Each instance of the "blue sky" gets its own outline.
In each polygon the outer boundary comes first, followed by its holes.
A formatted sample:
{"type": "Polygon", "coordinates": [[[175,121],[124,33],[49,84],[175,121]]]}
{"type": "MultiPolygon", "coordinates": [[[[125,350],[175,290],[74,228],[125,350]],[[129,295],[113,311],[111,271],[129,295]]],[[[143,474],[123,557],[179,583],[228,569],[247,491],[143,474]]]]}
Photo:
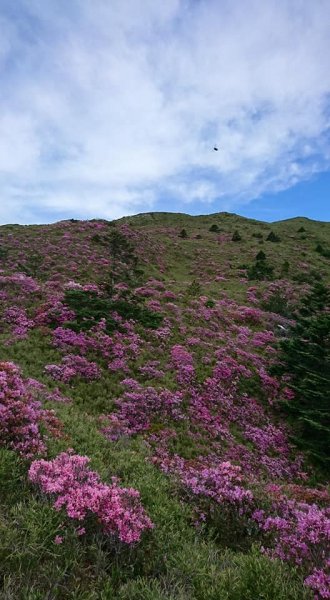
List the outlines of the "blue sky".
{"type": "Polygon", "coordinates": [[[267,221],[289,218],[297,215],[329,221],[330,163],[330,3],[326,0],[263,0],[94,0],[90,2],[83,0],[0,0],[0,223],[32,223],[51,222],[67,218],[113,218],[141,212],[166,210],[199,214],[228,211],[267,221]]]}

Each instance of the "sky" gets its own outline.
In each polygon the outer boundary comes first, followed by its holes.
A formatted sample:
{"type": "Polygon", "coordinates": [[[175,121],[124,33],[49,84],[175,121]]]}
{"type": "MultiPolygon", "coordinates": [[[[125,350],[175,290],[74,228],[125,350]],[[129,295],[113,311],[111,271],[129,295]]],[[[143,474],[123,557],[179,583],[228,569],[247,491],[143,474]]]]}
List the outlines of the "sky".
{"type": "Polygon", "coordinates": [[[301,216],[330,221],[330,0],[147,0],[0,0],[0,223],[47,223],[69,218],[113,218],[150,211],[167,211],[203,214],[227,211],[269,221],[301,216]]]}

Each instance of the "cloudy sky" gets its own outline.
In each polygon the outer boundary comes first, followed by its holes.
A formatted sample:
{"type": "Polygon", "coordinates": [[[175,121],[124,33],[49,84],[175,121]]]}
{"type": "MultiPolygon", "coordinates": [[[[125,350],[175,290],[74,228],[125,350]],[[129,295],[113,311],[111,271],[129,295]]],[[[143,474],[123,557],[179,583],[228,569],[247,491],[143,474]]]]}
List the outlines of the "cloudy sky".
{"type": "Polygon", "coordinates": [[[285,218],[299,214],[325,220],[330,219],[330,1],[323,0],[0,0],[0,223],[39,223],[68,218],[112,218],[141,212],[165,210],[202,214],[224,210],[270,220],[285,218]]]}

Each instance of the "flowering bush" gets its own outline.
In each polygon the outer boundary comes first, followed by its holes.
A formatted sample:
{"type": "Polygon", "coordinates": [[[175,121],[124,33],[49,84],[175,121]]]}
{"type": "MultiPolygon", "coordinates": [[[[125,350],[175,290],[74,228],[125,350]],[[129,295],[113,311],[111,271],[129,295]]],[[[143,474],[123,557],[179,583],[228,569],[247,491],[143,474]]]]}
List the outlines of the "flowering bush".
{"type": "MultiPolygon", "coordinates": [[[[157,390],[151,386],[144,388],[138,384],[133,391],[126,391],[121,398],[116,401],[118,411],[102,418],[106,425],[103,429],[103,433],[112,441],[116,440],[125,435],[130,436],[149,429],[153,420],[160,421],[166,421],[170,419],[176,420],[180,420],[184,417],[181,409],[181,405],[183,397],[180,392],[172,392],[166,389],[157,390]]],[[[125,380],[129,382],[132,380],[125,380]]]]}
{"type": "Polygon", "coordinates": [[[0,275],[0,284],[4,286],[13,288],[14,289],[19,289],[26,294],[31,294],[39,291],[40,287],[38,283],[31,277],[28,276],[23,273],[14,273],[10,275],[0,275]]]}
{"type": "Polygon", "coordinates": [[[57,327],[53,333],[53,342],[54,346],[60,349],[65,350],[74,348],[78,349],[81,354],[85,354],[89,349],[93,349],[95,346],[95,344],[91,338],[83,332],[76,332],[70,329],[66,329],[62,327],[57,327]]]}
{"type": "Polygon", "coordinates": [[[45,438],[41,432],[41,425],[45,427],[55,435],[60,435],[60,423],[53,411],[44,409],[39,401],[35,400],[29,388],[22,378],[19,369],[13,363],[5,362],[0,362],[0,445],[13,449],[26,458],[31,458],[38,454],[42,454],[46,451],[45,438]]]}
{"type": "Polygon", "coordinates": [[[278,497],[273,503],[271,512],[262,510],[254,511],[253,518],[257,523],[264,535],[265,552],[274,558],[279,558],[297,565],[307,571],[313,568],[312,573],[305,580],[305,584],[311,587],[316,593],[316,598],[330,598],[328,584],[330,580],[328,571],[329,567],[328,555],[330,544],[330,508],[319,508],[316,504],[309,504],[288,498],[280,493],[278,497]]]}
{"type": "Polygon", "coordinates": [[[95,515],[105,533],[117,536],[120,541],[130,544],[139,541],[144,530],[153,528],[153,524],[145,512],[140,502],[140,496],[138,491],[132,488],[122,488],[118,486],[118,480],[114,477],[110,486],[101,482],[98,473],[90,470],[87,465],[91,460],[87,457],[63,452],[51,461],[37,460],[32,463],[29,470],[29,480],[40,487],[43,492],[56,498],[54,507],[57,511],[64,507],[68,517],[80,521],[86,521],[89,515],[95,515]]]}
{"type": "Polygon", "coordinates": [[[68,383],[74,378],[78,376],[88,380],[91,380],[99,378],[101,373],[99,368],[95,362],[88,361],[85,357],[71,354],[63,358],[61,366],[53,364],[45,366],[45,372],[51,376],[54,379],[68,383]]]}
{"type": "Polygon", "coordinates": [[[254,518],[270,540],[270,554],[283,560],[291,561],[299,565],[313,561],[318,562],[326,559],[326,549],[330,541],[330,509],[321,509],[315,505],[311,505],[284,498],[280,501],[273,504],[273,509],[271,515],[261,509],[254,513],[254,518]]]}
{"type": "Polygon", "coordinates": [[[193,358],[189,352],[181,345],[174,345],[171,350],[171,357],[172,363],[177,372],[177,380],[179,384],[183,384],[188,383],[193,379],[195,374],[195,370],[193,364],[193,358]]]}
{"type": "Polygon", "coordinates": [[[27,317],[26,310],[17,306],[11,306],[5,310],[3,317],[4,321],[9,324],[14,326],[12,329],[12,333],[14,337],[18,338],[22,338],[26,337],[28,332],[34,325],[34,321],[27,317]]]}
{"type": "Polygon", "coordinates": [[[74,319],[75,313],[71,310],[57,297],[50,297],[47,302],[40,307],[38,309],[35,316],[35,321],[36,325],[46,325],[56,327],[74,319]]]}
{"type": "Polygon", "coordinates": [[[319,598],[326,599],[330,599],[330,559],[326,563],[326,571],[323,569],[318,569],[314,568],[311,575],[306,578],[304,582],[306,586],[310,587],[315,593],[315,599],[319,598]]]}
{"type": "Polygon", "coordinates": [[[243,486],[243,477],[240,467],[232,464],[228,461],[221,461],[215,460],[210,457],[204,459],[200,458],[192,462],[190,462],[178,456],[171,457],[166,452],[155,457],[154,462],[159,465],[164,472],[175,474],[181,482],[193,495],[208,498],[214,500],[217,504],[224,505],[228,504],[235,505],[242,514],[252,507],[253,496],[252,492],[243,486]]]}

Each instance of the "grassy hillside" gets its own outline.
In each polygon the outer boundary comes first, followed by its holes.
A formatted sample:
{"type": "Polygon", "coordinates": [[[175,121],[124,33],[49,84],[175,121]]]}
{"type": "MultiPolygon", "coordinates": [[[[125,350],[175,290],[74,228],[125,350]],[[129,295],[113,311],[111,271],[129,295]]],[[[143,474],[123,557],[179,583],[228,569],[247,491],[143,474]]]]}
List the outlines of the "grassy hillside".
{"type": "Polygon", "coordinates": [[[330,224],[300,218],[268,224],[225,213],[194,217],[182,214],[148,213],[113,221],[65,221],[51,225],[30,226],[8,225],[0,227],[0,486],[0,599],[258,600],[288,600],[327,596],[328,493],[322,474],[293,443],[292,428],[280,407],[293,396],[288,376],[276,377],[271,370],[279,355],[279,344],[296,319],[301,300],[316,282],[329,283],[330,224]]]}

